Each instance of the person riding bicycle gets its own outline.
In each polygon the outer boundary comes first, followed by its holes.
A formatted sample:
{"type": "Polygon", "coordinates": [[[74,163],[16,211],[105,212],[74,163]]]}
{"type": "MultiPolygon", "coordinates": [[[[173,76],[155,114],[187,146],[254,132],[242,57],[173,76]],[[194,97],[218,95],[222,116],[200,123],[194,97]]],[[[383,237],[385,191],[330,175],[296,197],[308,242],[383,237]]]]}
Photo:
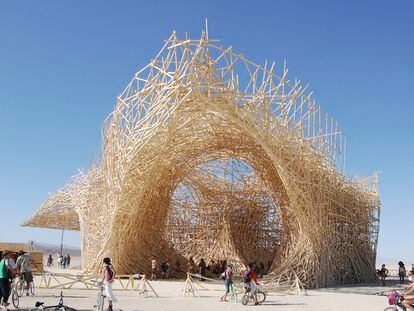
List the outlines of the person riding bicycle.
{"type": "Polygon", "coordinates": [[[255,305],[258,305],[257,296],[257,285],[258,285],[256,273],[254,269],[254,264],[251,262],[248,266],[247,270],[243,272],[243,286],[245,290],[245,292],[249,292],[252,293],[255,305]]]}
{"type": "Polygon", "coordinates": [[[19,270],[26,284],[26,296],[29,296],[29,290],[31,287],[33,282],[32,265],[33,260],[30,254],[26,252],[26,253],[23,251],[19,251],[19,256],[16,263],[19,270]]]}
{"type": "Polygon", "coordinates": [[[412,281],[411,284],[407,285],[402,284],[398,284],[397,287],[401,287],[409,290],[402,295],[402,302],[403,306],[410,310],[414,311],[414,306],[413,308],[414,302],[414,283],[413,279],[414,275],[411,271],[409,280],[412,281]]]}

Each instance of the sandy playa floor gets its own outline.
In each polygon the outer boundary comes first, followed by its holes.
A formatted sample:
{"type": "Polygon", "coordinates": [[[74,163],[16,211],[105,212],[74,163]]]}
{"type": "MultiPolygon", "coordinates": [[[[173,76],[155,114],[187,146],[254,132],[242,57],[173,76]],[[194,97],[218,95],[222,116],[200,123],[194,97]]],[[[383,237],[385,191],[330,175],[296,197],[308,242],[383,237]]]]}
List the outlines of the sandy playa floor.
{"type": "MultiPolygon", "coordinates": [[[[150,283],[161,298],[139,296],[138,291],[115,290],[121,287],[116,282],[114,293],[118,300],[113,310],[134,311],[142,310],[155,311],[174,310],[187,311],[222,310],[281,310],[286,311],[303,310],[384,310],[387,306],[386,297],[375,295],[379,292],[384,292],[394,287],[397,282],[395,277],[387,281],[387,286],[383,287],[380,283],[363,286],[347,286],[314,290],[308,290],[306,295],[291,295],[273,292],[267,292],[266,302],[258,306],[249,305],[244,307],[240,302],[219,302],[219,299],[224,292],[224,285],[219,281],[212,283],[203,281],[202,286],[209,290],[200,290],[201,297],[183,297],[180,292],[184,287],[184,280],[159,280],[150,283]]],[[[92,310],[96,300],[98,289],[87,290],[75,285],[76,289],[63,289],[65,305],[81,310],[92,310]]],[[[32,309],[36,301],[44,301],[47,306],[58,302],[61,289],[36,289],[36,297],[21,297],[20,308],[25,309],[32,309]]],[[[56,266],[52,267],[46,267],[52,274],[61,273],[75,275],[81,272],[76,268],[78,262],[76,257],[73,266],[69,269],[62,269],[56,266]]],[[[36,284],[41,283],[38,275],[35,280],[36,284]]]]}
{"type": "MultiPolygon", "coordinates": [[[[239,302],[219,302],[219,298],[223,293],[223,285],[219,283],[202,283],[207,290],[200,290],[201,297],[188,297],[178,296],[184,285],[184,281],[176,281],[160,280],[150,283],[161,298],[139,296],[137,291],[127,291],[115,290],[118,301],[115,305],[115,310],[149,310],[154,311],[163,310],[189,310],[193,311],[212,310],[295,310],[382,310],[387,307],[386,297],[374,295],[376,292],[383,291],[390,287],[373,286],[343,287],[314,290],[309,290],[306,296],[287,295],[279,293],[269,293],[266,301],[262,305],[256,306],[250,305],[244,306],[239,302]]],[[[64,303],[79,310],[92,310],[96,299],[97,289],[88,290],[87,289],[64,289],[64,303]]],[[[32,309],[37,300],[44,301],[48,305],[57,303],[61,289],[36,289],[36,297],[22,297],[20,301],[20,309],[32,309]]],[[[36,281],[38,285],[40,281],[37,276],[36,281]]]]}

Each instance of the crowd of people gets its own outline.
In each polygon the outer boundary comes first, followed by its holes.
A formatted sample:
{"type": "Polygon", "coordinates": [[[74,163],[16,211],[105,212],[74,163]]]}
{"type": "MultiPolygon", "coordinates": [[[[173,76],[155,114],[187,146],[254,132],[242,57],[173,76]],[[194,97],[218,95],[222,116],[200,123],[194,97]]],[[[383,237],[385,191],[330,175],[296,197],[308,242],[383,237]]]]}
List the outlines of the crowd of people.
{"type": "MultiPolygon", "coordinates": [[[[178,258],[174,264],[169,261],[162,261],[160,265],[156,258],[152,257],[150,261],[151,265],[151,273],[150,280],[157,280],[158,277],[165,279],[172,277],[179,277],[183,276],[186,272],[192,274],[197,274],[200,276],[200,280],[203,281],[208,273],[212,277],[219,277],[227,269],[228,265],[227,260],[212,260],[207,264],[203,257],[197,264],[191,256],[187,263],[187,269],[183,271],[182,268],[181,262],[178,258]]],[[[255,267],[255,271],[258,277],[263,277],[264,274],[269,270],[271,265],[271,261],[269,261],[266,268],[263,262],[258,263],[260,264],[253,263],[255,267]]]]}
{"type": "Polygon", "coordinates": [[[18,276],[21,276],[25,282],[26,286],[25,288],[26,292],[26,295],[29,295],[29,289],[32,285],[33,279],[32,268],[34,264],[33,260],[29,252],[20,251],[17,253],[5,250],[1,253],[0,270],[0,295],[1,305],[5,308],[7,308],[9,304],[8,300],[11,292],[11,284],[14,278],[18,276]]]}
{"type": "Polygon", "coordinates": [[[71,257],[69,254],[66,256],[61,255],[59,256],[57,261],[60,267],[64,269],[68,268],[70,265],[71,261],[71,257]]]}

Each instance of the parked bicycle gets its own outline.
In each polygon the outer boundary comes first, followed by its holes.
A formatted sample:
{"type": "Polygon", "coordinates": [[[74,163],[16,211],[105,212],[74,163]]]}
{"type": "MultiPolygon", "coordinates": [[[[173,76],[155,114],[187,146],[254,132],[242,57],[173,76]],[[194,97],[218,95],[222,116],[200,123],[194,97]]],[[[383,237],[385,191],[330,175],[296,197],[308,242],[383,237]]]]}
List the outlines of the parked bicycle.
{"type": "Polygon", "coordinates": [[[57,305],[47,306],[44,305],[44,302],[41,302],[37,301],[34,309],[31,309],[31,311],[49,310],[62,311],[77,311],[77,310],[68,306],[64,305],[63,298],[63,291],[61,291],[60,295],[60,299],[57,305]]]}

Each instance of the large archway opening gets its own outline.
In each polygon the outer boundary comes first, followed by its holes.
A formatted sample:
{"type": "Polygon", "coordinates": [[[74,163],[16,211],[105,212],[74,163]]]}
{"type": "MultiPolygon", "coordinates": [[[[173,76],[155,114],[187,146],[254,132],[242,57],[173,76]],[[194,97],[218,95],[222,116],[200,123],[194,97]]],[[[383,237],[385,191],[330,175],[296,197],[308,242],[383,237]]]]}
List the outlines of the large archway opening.
{"type": "Polygon", "coordinates": [[[197,262],[203,258],[208,263],[223,261],[232,262],[237,270],[241,270],[247,263],[254,262],[268,269],[274,260],[283,240],[283,223],[280,211],[280,202],[272,196],[265,183],[250,164],[236,157],[228,157],[220,159],[211,160],[196,166],[179,184],[172,195],[165,227],[164,237],[179,254],[187,258],[191,257],[197,262]]]}

